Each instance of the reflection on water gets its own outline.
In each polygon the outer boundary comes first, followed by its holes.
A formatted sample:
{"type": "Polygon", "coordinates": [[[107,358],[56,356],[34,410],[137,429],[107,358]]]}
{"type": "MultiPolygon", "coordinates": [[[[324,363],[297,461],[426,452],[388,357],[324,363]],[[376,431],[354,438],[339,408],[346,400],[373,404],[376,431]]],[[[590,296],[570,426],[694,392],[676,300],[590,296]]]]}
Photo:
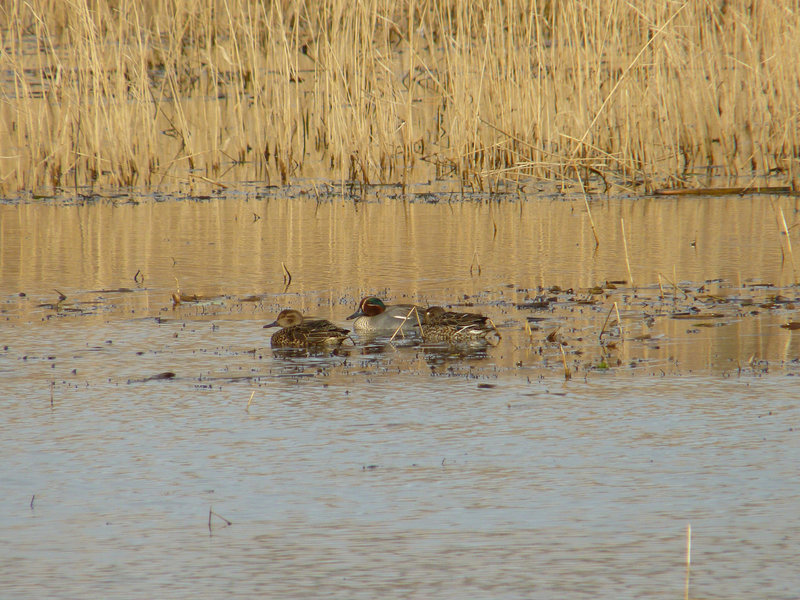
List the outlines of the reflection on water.
{"type": "Polygon", "coordinates": [[[592,207],[602,244],[596,250],[582,202],[558,201],[447,204],[315,202],[229,198],[214,201],[70,206],[0,204],[0,317],[3,321],[0,364],[4,401],[0,428],[3,595],[18,597],[135,596],[426,597],[678,597],[684,592],[686,524],[692,524],[692,597],[795,597],[797,506],[799,333],[781,326],[798,319],[791,261],[783,260],[773,205],[763,199],[602,201],[592,207]],[[498,347],[466,348],[358,336],[335,352],[272,352],[264,325],[288,305],[348,327],[345,319],[366,292],[397,302],[435,303],[489,315],[503,336],[498,347]],[[628,279],[619,223],[624,217],[634,288],[628,279]],[[199,299],[172,305],[174,292],[199,299]],[[287,289],[281,262],[293,275],[287,289]]]}
{"type": "Polygon", "coordinates": [[[596,354],[604,321],[613,329],[618,311],[623,319],[623,337],[642,340],[640,353],[627,344],[616,349],[622,363],[647,358],[669,359],[692,368],[727,367],[754,359],[785,362],[797,357],[797,336],[779,328],[792,319],[797,291],[791,258],[776,219],[776,209],[795,215],[794,199],[736,198],[597,201],[592,208],[601,245],[596,248],[584,204],[561,200],[418,204],[396,200],[357,204],[339,201],[318,203],[301,198],[257,200],[237,196],[210,201],[104,203],[62,206],[51,204],[0,205],[2,315],[20,324],[77,317],[89,328],[91,319],[148,318],[187,320],[269,320],[286,306],[348,326],[344,320],[365,293],[379,294],[389,301],[445,305],[487,313],[508,338],[501,351],[491,353],[507,369],[526,359],[530,347],[558,327],[561,343],[590,346],[596,354]],[[669,319],[676,312],[722,314],[716,322],[669,319]],[[173,307],[172,294],[198,300],[173,307]],[[627,233],[627,261],[620,231],[623,219],[627,233]],[[530,336],[525,320],[540,327],[530,336]]]}
{"type": "MultiPolygon", "coordinates": [[[[0,205],[4,290],[52,295],[54,286],[63,291],[143,287],[154,292],[176,290],[176,278],[183,293],[200,295],[278,293],[285,287],[284,263],[293,276],[286,298],[302,301],[309,292],[323,296],[329,307],[340,305],[342,293],[387,292],[396,300],[412,297],[447,300],[479,294],[488,286],[587,288],[608,281],[629,279],[621,230],[624,218],[631,271],[636,285],[657,285],[661,273],[663,284],[721,279],[740,286],[750,280],[782,286],[795,281],[778,225],[777,207],[787,215],[796,214],[795,200],[771,200],[763,197],[653,200],[603,200],[591,205],[600,243],[596,249],[589,219],[582,202],[547,200],[421,204],[392,200],[368,203],[336,201],[317,203],[301,198],[244,199],[234,196],[213,201],[103,203],[65,206],[54,204],[0,205]],[[143,284],[135,285],[137,271],[143,284]]],[[[792,229],[795,248],[799,244],[796,227],[792,229]]]]}

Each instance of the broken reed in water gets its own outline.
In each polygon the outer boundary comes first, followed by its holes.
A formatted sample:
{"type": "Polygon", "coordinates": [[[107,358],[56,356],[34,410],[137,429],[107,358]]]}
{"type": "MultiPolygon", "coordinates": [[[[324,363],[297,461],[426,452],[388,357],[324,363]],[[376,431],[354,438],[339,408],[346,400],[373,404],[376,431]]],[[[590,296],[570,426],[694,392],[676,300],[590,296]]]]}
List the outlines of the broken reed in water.
{"type": "Polygon", "coordinates": [[[279,185],[298,177],[399,184],[445,177],[477,189],[496,189],[497,184],[531,177],[554,181],[584,181],[593,186],[612,182],[645,189],[693,185],[698,173],[748,178],[776,174],[780,184],[798,187],[800,164],[800,81],[796,76],[796,50],[800,45],[800,14],[795,3],[733,1],[722,3],[644,0],[635,4],[593,0],[560,2],[508,0],[479,3],[318,0],[272,2],[256,0],[104,2],[99,0],[8,0],[0,8],[3,45],[0,49],[0,191],[31,190],[49,186],[182,186],[256,179],[279,185]]]}

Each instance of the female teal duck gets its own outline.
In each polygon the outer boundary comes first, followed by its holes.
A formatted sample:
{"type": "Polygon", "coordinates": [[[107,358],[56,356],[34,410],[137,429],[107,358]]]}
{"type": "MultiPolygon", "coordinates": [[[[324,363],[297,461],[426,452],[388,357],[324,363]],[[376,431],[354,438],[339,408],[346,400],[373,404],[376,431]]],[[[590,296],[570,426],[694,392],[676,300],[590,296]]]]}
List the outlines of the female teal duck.
{"type": "Polygon", "coordinates": [[[387,306],[382,300],[374,296],[370,296],[362,299],[357,310],[346,319],[355,319],[353,326],[354,330],[363,333],[393,333],[399,331],[405,334],[419,332],[418,327],[421,317],[421,309],[415,305],[405,304],[387,306]]]}
{"type": "Polygon", "coordinates": [[[424,312],[422,324],[422,337],[425,342],[470,343],[487,343],[494,346],[499,343],[500,335],[494,325],[488,317],[474,313],[457,312],[447,311],[439,306],[432,306],[424,312]]]}
{"type": "Polygon", "coordinates": [[[348,336],[349,330],[341,328],[326,320],[319,319],[311,320],[305,320],[303,316],[298,310],[286,309],[281,311],[275,321],[264,326],[264,328],[283,327],[271,336],[271,344],[272,348],[303,348],[323,346],[339,346],[348,336]]]}

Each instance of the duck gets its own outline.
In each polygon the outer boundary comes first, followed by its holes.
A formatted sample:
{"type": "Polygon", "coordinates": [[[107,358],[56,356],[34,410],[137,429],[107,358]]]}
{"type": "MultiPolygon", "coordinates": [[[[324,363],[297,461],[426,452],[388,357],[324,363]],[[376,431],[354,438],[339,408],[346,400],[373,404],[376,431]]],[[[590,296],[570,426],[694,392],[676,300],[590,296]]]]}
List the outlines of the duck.
{"type": "Polygon", "coordinates": [[[387,305],[379,298],[375,296],[367,296],[360,301],[358,309],[346,319],[348,320],[355,319],[353,323],[353,330],[362,333],[394,333],[398,330],[404,334],[418,332],[421,313],[421,308],[410,304],[387,305]]]}
{"type": "Polygon", "coordinates": [[[300,311],[292,309],[285,309],[280,312],[275,321],[264,326],[264,328],[282,327],[271,336],[271,347],[276,348],[303,348],[325,346],[340,346],[349,336],[349,330],[337,326],[329,321],[321,319],[306,320],[300,311]]]}
{"type": "Polygon", "coordinates": [[[424,341],[429,342],[466,343],[487,343],[494,346],[498,344],[501,336],[494,325],[488,317],[475,313],[447,311],[440,306],[431,306],[423,313],[422,328],[422,336],[424,341]]]}

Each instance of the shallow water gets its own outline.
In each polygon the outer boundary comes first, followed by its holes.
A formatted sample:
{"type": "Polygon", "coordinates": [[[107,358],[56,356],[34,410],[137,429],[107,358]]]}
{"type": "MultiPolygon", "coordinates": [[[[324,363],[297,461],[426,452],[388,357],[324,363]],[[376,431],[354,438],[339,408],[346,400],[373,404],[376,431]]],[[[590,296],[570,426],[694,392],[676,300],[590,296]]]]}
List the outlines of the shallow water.
{"type": "Polygon", "coordinates": [[[0,423],[0,530],[3,597],[195,597],[535,597],[676,597],[685,593],[686,525],[692,526],[690,593],[691,597],[796,597],[798,420],[799,333],[780,326],[798,320],[791,264],[782,259],[775,206],[796,222],[793,202],[760,198],[602,201],[591,207],[602,243],[596,251],[583,202],[543,200],[427,204],[386,198],[370,203],[271,198],[242,194],[202,202],[142,199],[70,204],[0,204],[3,417],[0,423]],[[448,350],[405,340],[368,344],[359,338],[338,354],[274,357],[263,325],[288,304],[343,324],[362,294],[373,292],[394,300],[463,305],[491,316],[504,338],[496,348],[448,350]],[[588,287],[629,278],[619,229],[624,218],[633,281],[589,295],[588,287]],[[615,301],[622,317],[622,331],[611,321],[600,336],[615,301]],[[176,289],[203,298],[172,306],[176,289]],[[704,317],[673,318],[698,308],[704,317]],[[293,276],[286,289],[282,261],[293,276]],[[553,330],[563,346],[545,339],[553,330]]]}

